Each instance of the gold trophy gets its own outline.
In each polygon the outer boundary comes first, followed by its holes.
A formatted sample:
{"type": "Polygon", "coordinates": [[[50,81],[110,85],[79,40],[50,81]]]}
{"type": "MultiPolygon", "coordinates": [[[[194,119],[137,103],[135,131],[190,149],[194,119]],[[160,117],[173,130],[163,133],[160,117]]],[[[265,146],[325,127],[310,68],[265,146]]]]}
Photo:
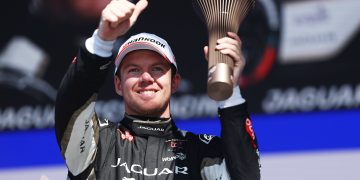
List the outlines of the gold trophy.
{"type": "Polygon", "coordinates": [[[207,92],[209,97],[215,100],[219,101],[227,99],[232,95],[233,85],[232,77],[234,64],[233,60],[229,56],[221,54],[219,51],[215,51],[216,42],[218,39],[226,36],[228,31],[237,33],[241,23],[255,3],[255,0],[193,0],[194,9],[203,21],[207,27],[209,40],[209,50],[208,73],[207,92]]]}

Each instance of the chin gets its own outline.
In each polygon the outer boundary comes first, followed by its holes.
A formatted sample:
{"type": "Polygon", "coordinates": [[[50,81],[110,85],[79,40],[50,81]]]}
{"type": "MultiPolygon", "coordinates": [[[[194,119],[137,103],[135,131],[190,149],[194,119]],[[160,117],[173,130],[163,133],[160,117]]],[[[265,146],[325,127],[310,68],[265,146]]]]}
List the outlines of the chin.
{"type": "Polygon", "coordinates": [[[133,99],[133,101],[126,101],[129,103],[125,103],[125,107],[126,105],[129,109],[129,113],[132,112],[132,114],[136,115],[151,116],[162,116],[163,114],[166,110],[168,106],[168,102],[167,101],[163,102],[163,100],[155,99],[149,100],[151,101],[147,101],[140,99],[136,99],[138,100],[133,99]]]}
{"type": "Polygon", "coordinates": [[[160,116],[165,112],[166,108],[166,106],[154,105],[155,104],[148,106],[149,104],[145,106],[143,104],[140,110],[146,115],[149,116],[160,116]]]}
{"type": "Polygon", "coordinates": [[[135,115],[149,117],[160,117],[161,115],[160,113],[156,111],[146,110],[140,110],[140,112],[133,114],[130,115],[135,115]]]}

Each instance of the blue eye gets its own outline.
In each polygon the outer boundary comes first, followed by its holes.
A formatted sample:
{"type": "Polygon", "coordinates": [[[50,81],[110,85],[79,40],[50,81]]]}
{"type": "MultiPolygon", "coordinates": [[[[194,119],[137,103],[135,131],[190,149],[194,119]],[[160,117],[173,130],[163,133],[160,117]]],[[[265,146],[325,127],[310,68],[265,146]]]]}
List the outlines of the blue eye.
{"type": "Polygon", "coordinates": [[[141,71],[137,68],[132,68],[128,70],[128,73],[136,73],[141,71]]]}
{"type": "Polygon", "coordinates": [[[163,68],[159,67],[153,67],[153,71],[159,72],[163,72],[163,68]]]}

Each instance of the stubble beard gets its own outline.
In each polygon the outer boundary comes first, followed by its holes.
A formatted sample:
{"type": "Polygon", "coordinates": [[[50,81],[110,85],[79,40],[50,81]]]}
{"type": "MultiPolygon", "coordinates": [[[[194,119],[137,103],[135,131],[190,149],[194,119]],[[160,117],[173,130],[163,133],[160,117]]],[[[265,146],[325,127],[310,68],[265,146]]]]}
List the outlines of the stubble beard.
{"type": "Polygon", "coordinates": [[[151,105],[147,104],[143,104],[139,102],[137,102],[125,103],[125,110],[127,114],[132,115],[142,116],[153,117],[162,117],[164,113],[165,114],[166,111],[170,111],[169,102],[170,104],[170,96],[167,101],[166,99],[165,102],[162,102],[151,105]]]}

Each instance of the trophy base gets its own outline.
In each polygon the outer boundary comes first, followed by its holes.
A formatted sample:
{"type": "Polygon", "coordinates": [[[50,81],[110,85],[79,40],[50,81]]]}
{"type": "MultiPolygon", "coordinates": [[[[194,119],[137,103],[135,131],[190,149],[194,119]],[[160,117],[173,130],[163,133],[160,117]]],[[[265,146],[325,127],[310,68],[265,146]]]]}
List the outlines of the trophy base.
{"type": "Polygon", "coordinates": [[[214,100],[219,101],[225,100],[231,96],[232,95],[233,87],[233,83],[231,79],[232,74],[232,70],[227,64],[223,63],[219,63],[209,69],[209,73],[207,86],[207,90],[208,96],[214,100]]]}

